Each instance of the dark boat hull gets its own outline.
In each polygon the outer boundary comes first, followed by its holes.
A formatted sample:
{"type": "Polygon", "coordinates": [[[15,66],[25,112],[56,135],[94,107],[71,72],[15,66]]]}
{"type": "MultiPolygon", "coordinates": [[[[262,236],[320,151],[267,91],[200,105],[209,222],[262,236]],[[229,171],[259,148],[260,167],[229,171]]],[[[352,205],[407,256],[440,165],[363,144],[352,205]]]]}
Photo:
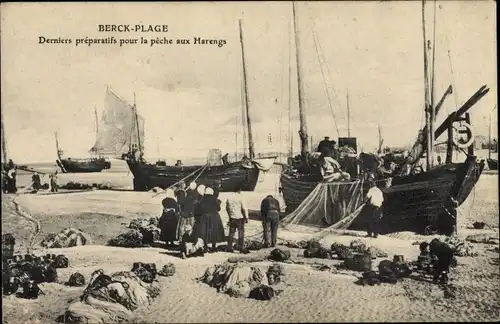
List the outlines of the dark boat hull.
{"type": "Polygon", "coordinates": [[[487,161],[488,166],[489,170],[498,170],[498,160],[496,159],[492,159],[488,158],[487,161]]]}
{"type": "MultiPolygon", "coordinates": [[[[385,180],[379,181],[377,184],[384,194],[384,202],[383,211],[384,215],[383,222],[391,226],[385,226],[386,232],[390,232],[420,228],[422,224],[427,224],[423,219],[430,219],[439,215],[445,211],[445,204],[452,198],[457,199],[459,206],[466,200],[477,182],[484,168],[484,161],[478,163],[476,157],[468,157],[464,163],[456,163],[439,166],[433,169],[419,174],[392,178],[391,184],[387,189],[385,180]]],[[[314,181],[299,181],[283,173],[281,177],[282,190],[288,213],[296,209],[300,204],[312,191],[316,186],[318,182],[314,181]]],[[[363,190],[364,195],[369,188],[365,183],[363,190]]]]}
{"type": "Polygon", "coordinates": [[[86,160],[74,160],[62,159],[60,160],[56,160],[57,165],[61,168],[62,171],[66,173],[85,173],[100,172],[105,169],[109,169],[111,166],[111,162],[104,160],[97,159],[99,160],[92,159],[86,160]]]}
{"type": "MultiPolygon", "coordinates": [[[[155,187],[159,187],[165,189],[185,179],[185,183],[194,180],[198,174],[197,170],[201,171],[204,166],[161,166],[148,164],[126,160],[129,168],[134,177],[134,191],[146,191],[155,187]]],[[[196,184],[203,184],[209,186],[213,186],[216,180],[221,182],[220,192],[233,192],[240,188],[243,191],[253,191],[257,183],[260,171],[257,167],[247,167],[243,166],[242,162],[236,162],[227,165],[215,166],[207,166],[196,180],[196,184]]]]}

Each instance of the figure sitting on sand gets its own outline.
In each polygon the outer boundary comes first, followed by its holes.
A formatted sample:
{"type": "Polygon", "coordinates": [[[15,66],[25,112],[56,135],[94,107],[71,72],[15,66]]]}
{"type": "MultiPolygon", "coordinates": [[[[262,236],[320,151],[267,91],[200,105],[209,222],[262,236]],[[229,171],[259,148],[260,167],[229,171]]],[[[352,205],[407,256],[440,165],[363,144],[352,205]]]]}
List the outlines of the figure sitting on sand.
{"type": "Polygon", "coordinates": [[[185,225],[183,229],[183,235],[181,239],[180,245],[181,257],[184,259],[188,257],[200,256],[204,256],[204,244],[203,240],[195,235],[193,229],[192,225],[185,225]]]}

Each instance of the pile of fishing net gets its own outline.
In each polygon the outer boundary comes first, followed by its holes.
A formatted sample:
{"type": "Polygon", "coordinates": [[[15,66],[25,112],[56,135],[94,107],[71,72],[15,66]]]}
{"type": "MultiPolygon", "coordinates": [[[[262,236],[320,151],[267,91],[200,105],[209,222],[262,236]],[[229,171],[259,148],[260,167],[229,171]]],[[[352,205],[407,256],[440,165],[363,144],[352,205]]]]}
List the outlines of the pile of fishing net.
{"type": "Polygon", "coordinates": [[[91,244],[91,240],[89,235],[78,229],[72,228],[66,228],[57,234],[53,233],[49,233],[46,237],[41,243],[41,246],[47,248],[64,248],[91,244]]]}
{"type": "Polygon", "coordinates": [[[360,285],[377,285],[382,283],[386,283],[393,284],[397,283],[400,279],[409,277],[413,271],[411,265],[405,261],[403,256],[399,255],[395,255],[393,261],[388,260],[384,260],[379,263],[378,268],[378,272],[370,270],[363,272],[362,276],[356,283],[360,285]]]}
{"type": "Polygon", "coordinates": [[[446,243],[455,250],[454,255],[462,257],[467,256],[473,257],[478,256],[478,254],[473,245],[465,240],[461,239],[457,237],[448,237],[444,239],[445,244],[446,243]]]}
{"type": "Polygon", "coordinates": [[[148,219],[141,218],[133,219],[127,227],[131,229],[125,233],[123,233],[114,238],[109,240],[108,243],[109,246],[124,247],[130,248],[137,247],[146,247],[150,246],[155,241],[159,240],[160,234],[160,230],[158,226],[158,217],[152,217],[148,219]]]}
{"type": "Polygon", "coordinates": [[[471,235],[467,236],[466,241],[468,241],[474,243],[493,244],[497,245],[500,244],[499,237],[498,239],[498,234],[493,235],[491,234],[473,234],[475,235],[471,235]]]}
{"type": "Polygon", "coordinates": [[[245,249],[251,251],[255,251],[260,250],[264,248],[264,244],[262,242],[254,240],[246,240],[244,244],[245,249]]]}
{"type": "Polygon", "coordinates": [[[29,299],[36,299],[41,292],[38,284],[45,282],[56,282],[58,278],[56,269],[61,268],[67,268],[69,264],[68,258],[63,255],[48,254],[43,256],[38,256],[28,254],[22,255],[2,256],[2,282],[3,280],[2,291],[3,295],[10,295],[16,293],[21,287],[21,291],[17,296],[29,299]]]}
{"type": "MultiPolygon", "coordinates": [[[[245,263],[238,263],[234,264],[228,263],[209,267],[205,272],[198,280],[203,282],[216,289],[220,293],[225,293],[233,297],[242,298],[251,298],[259,300],[267,300],[271,299],[279,293],[271,287],[268,278],[267,273],[265,274],[258,268],[252,267],[245,263]]],[[[275,284],[277,278],[281,278],[282,270],[278,267],[274,266],[272,270],[268,272],[275,284]]]]}
{"type": "Polygon", "coordinates": [[[102,183],[97,183],[89,184],[74,182],[71,181],[67,183],[58,187],[61,189],[72,190],[90,190],[90,189],[109,190],[113,188],[110,185],[102,183]]]}
{"type": "MultiPolygon", "coordinates": [[[[134,271],[125,271],[119,272],[109,275],[104,274],[103,270],[97,270],[93,274],[79,301],[74,302],[69,305],[65,313],[59,317],[58,321],[66,323],[103,323],[132,322],[133,311],[149,305],[159,294],[160,290],[157,284],[144,282],[134,271]]],[[[144,265],[136,266],[136,270],[144,265]]]]}

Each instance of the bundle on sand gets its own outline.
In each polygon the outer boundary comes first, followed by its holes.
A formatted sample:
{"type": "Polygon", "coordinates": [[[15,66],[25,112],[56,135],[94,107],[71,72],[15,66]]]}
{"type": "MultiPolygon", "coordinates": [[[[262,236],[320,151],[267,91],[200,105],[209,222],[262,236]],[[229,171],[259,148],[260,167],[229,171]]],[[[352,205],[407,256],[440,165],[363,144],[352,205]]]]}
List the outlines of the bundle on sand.
{"type": "Polygon", "coordinates": [[[91,240],[89,235],[78,229],[72,228],[66,228],[57,234],[53,233],[49,233],[46,237],[41,243],[41,246],[47,248],[62,248],[78,246],[91,244],[91,240]]]}
{"type": "Polygon", "coordinates": [[[264,246],[262,242],[254,240],[248,240],[250,241],[245,241],[244,245],[247,250],[254,251],[261,250],[264,246]]]}
{"type": "MultiPolygon", "coordinates": [[[[455,250],[454,255],[463,257],[465,256],[469,256],[473,257],[478,255],[478,254],[475,250],[474,246],[470,243],[457,237],[448,237],[443,241],[446,243],[455,250]]],[[[469,236],[468,238],[465,240],[468,240],[469,236]]]]}
{"type": "Polygon", "coordinates": [[[268,259],[279,262],[285,262],[289,260],[291,256],[291,254],[289,250],[282,250],[278,248],[276,248],[270,252],[270,254],[268,257],[268,259]]]}
{"type": "Polygon", "coordinates": [[[500,241],[497,235],[483,234],[477,234],[473,235],[469,235],[465,240],[474,243],[493,244],[494,244],[498,245],[500,241]]]}
{"type": "Polygon", "coordinates": [[[159,293],[159,289],[156,285],[145,283],[134,272],[119,272],[109,276],[104,274],[102,270],[98,270],[93,273],[89,283],[86,288],[79,301],[70,304],[65,314],[60,316],[59,321],[66,323],[103,323],[130,322],[132,319],[132,312],[139,308],[149,305],[152,301],[159,293]]]}
{"type": "Polygon", "coordinates": [[[56,282],[58,277],[56,268],[64,268],[68,267],[69,261],[64,255],[59,255],[49,254],[42,256],[27,255],[14,255],[10,257],[3,257],[2,277],[3,283],[3,294],[8,295],[16,293],[20,287],[22,290],[20,297],[32,299],[36,299],[40,292],[38,284],[45,282],[56,282]]]}
{"type": "Polygon", "coordinates": [[[142,281],[148,283],[152,283],[156,278],[157,273],[156,264],[152,263],[149,263],[135,262],[132,267],[131,272],[135,273],[142,281]]]}
{"type": "Polygon", "coordinates": [[[397,283],[400,278],[406,278],[411,275],[412,271],[408,263],[405,262],[403,256],[395,256],[393,261],[388,260],[384,260],[379,263],[378,268],[379,272],[373,271],[365,271],[362,276],[356,283],[360,285],[377,285],[381,283],[388,283],[393,284],[397,283]]]}
{"type": "Polygon", "coordinates": [[[366,243],[360,240],[352,240],[349,247],[341,244],[335,243],[332,244],[331,249],[333,253],[337,254],[338,259],[343,260],[352,257],[353,254],[369,254],[372,259],[380,258],[384,258],[388,257],[388,254],[380,249],[374,246],[367,246],[366,243]]]}
{"type": "Polygon", "coordinates": [[[159,270],[158,275],[162,276],[169,277],[174,275],[176,271],[175,265],[173,263],[169,263],[165,265],[164,265],[160,271],[159,270]]]}
{"type": "Polygon", "coordinates": [[[148,219],[140,218],[133,219],[127,227],[131,229],[127,232],[123,233],[112,239],[108,241],[108,245],[112,246],[133,248],[134,247],[145,247],[150,246],[153,242],[158,240],[160,236],[160,230],[158,227],[158,217],[152,217],[148,219]]]}
{"type": "Polygon", "coordinates": [[[10,233],[5,233],[7,234],[2,234],[2,257],[9,257],[13,256],[15,244],[15,237],[10,233]]]}
{"type": "Polygon", "coordinates": [[[67,286],[76,287],[81,287],[85,285],[85,278],[81,273],[77,272],[71,275],[67,283],[66,284],[67,286]]]}
{"type": "Polygon", "coordinates": [[[285,274],[283,265],[277,263],[273,263],[268,269],[266,273],[266,275],[268,279],[269,285],[271,285],[279,283],[282,281],[282,278],[285,274]]]}
{"type": "Polygon", "coordinates": [[[212,266],[206,269],[205,273],[198,280],[203,282],[217,289],[218,292],[227,294],[234,297],[248,298],[252,290],[262,285],[268,285],[267,275],[266,277],[259,268],[248,266],[247,264],[241,263],[233,264],[225,263],[220,265],[212,266]]]}

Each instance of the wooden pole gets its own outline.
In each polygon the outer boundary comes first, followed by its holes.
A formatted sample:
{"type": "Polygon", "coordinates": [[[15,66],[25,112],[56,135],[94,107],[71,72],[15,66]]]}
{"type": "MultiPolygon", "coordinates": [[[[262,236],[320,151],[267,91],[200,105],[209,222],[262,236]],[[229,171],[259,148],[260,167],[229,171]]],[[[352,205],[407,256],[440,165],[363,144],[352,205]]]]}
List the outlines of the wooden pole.
{"type": "Polygon", "coordinates": [[[247,123],[248,130],[249,152],[249,158],[252,159],[255,157],[255,152],[253,138],[252,134],[252,130],[250,114],[248,94],[248,89],[246,72],[246,68],[244,52],[244,46],[242,28],[242,22],[243,21],[239,20],[240,42],[241,46],[243,70],[244,89],[245,93],[245,104],[247,123]]]}
{"type": "Polygon", "coordinates": [[[3,106],[0,106],[0,112],[1,132],[1,136],[2,156],[2,160],[5,164],[7,161],[7,147],[5,134],[4,125],[3,106]]]}
{"type": "Polygon", "coordinates": [[[301,75],[300,70],[301,70],[300,63],[300,39],[297,24],[298,26],[298,19],[296,15],[295,8],[295,2],[293,2],[293,7],[294,29],[295,34],[296,56],[297,73],[298,89],[298,93],[300,125],[300,129],[299,133],[301,141],[301,153],[304,158],[306,154],[309,150],[308,143],[307,126],[306,115],[304,109],[303,96],[304,90],[304,86],[301,79],[301,75]]]}
{"type": "Polygon", "coordinates": [[[348,130],[348,137],[352,136],[350,134],[350,116],[349,99],[349,93],[347,92],[346,100],[347,102],[346,101],[347,107],[347,114],[348,130]]]}
{"type": "Polygon", "coordinates": [[[432,144],[431,126],[432,122],[431,109],[429,98],[429,93],[428,70],[427,45],[425,27],[425,0],[422,0],[422,23],[423,39],[424,61],[424,83],[425,103],[424,107],[425,111],[426,121],[426,132],[427,146],[426,150],[427,170],[431,168],[433,164],[432,153],[432,144]]]}

